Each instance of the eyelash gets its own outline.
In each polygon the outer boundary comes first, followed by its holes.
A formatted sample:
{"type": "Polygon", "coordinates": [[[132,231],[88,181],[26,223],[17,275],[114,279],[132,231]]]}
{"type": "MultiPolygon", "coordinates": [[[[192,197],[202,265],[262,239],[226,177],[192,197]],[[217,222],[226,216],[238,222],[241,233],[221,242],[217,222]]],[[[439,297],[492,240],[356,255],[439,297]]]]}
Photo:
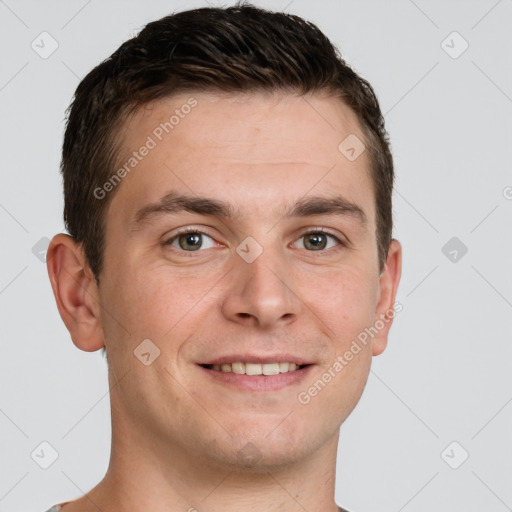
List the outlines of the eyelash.
{"type": "MultiPolygon", "coordinates": [[[[328,236],[334,239],[339,245],[333,248],[316,251],[306,251],[308,252],[315,253],[317,252],[321,254],[331,251],[335,251],[347,246],[347,244],[338,238],[338,237],[322,228],[315,228],[304,232],[298,237],[299,239],[307,235],[312,234],[316,234],[320,233],[328,236]]],[[[216,240],[205,232],[199,229],[192,226],[183,229],[179,231],[170,238],[163,242],[163,246],[169,246],[181,235],[189,233],[195,233],[207,236],[213,240],[216,240]]],[[[182,253],[188,253],[201,252],[199,251],[187,251],[179,249],[175,249],[182,253]]]]}

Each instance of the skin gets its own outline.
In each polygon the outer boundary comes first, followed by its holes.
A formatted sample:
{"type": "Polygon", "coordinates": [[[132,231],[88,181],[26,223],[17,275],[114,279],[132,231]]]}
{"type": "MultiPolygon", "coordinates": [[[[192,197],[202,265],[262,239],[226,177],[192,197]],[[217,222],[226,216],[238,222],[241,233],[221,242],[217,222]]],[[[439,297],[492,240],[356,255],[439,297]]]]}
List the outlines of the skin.
{"type": "Polygon", "coordinates": [[[305,98],[285,93],[220,94],[204,93],[178,95],[147,105],[126,122],[121,139],[123,152],[120,162],[144,143],[155,128],[193,95],[198,104],[118,185],[107,211],[104,266],[98,287],[80,248],[68,235],[58,234],[52,240],[47,257],[49,274],[59,311],[75,345],[85,352],[107,347],[112,414],[112,454],[106,477],[87,495],[62,507],[64,512],[173,510],[224,511],[337,511],[334,500],[335,464],[340,426],[355,407],[365,386],[373,357],[385,350],[391,319],[309,403],[301,404],[296,396],[316,382],[351,345],[358,335],[393,308],[401,271],[401,246],[393,239],[382,274],[379,267],[375,229],[375,203],[367,150],[353,162],[338,151],[338,145],[351,133],[365,140],[355,114],[339,100],[316,93],[305,98]],[[306,376],[299,382],[274,391],[252,391],[220,383],[197,364],[232,353],[294,354],[311,363],[306,376]],[[232,220],[183,211],[150,217],[134,230],[134,213],[172,191],[224,200],[240,213],[232,220]],[[359,206],[367,217],[364,225],[354,215],[317,215],[304,218],[283,218],[284,209],[307,195],[330,197],[336,193],[359,206]],[[182,250],[177,239],[165,244],[181,228],[189,226],[206,233],[199,251],[182,250]],[[160,356],[146,367],[133,353],[143,339],[149,339],[160,349],[160,356]],[[264,251],[250,264],[235,249],[250,235],[264,251]],[[321,227],[344,243],[326,236],[326,248],[312,248],[303,232],[321,227]]]}

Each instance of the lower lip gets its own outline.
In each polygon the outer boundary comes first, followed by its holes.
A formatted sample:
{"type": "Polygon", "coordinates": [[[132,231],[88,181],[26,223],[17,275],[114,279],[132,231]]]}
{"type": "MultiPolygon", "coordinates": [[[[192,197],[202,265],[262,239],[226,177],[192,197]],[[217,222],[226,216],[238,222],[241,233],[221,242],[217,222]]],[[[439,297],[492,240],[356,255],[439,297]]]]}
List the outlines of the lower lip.
{"type": "Polygon", "coordinates": [[[308,375],[314,366],[310,364],[302,368],[289,372],[268,376],[263,375],[251,376],[244,374],[238,374],[231,372],[224,372],[210,369],[199,366],[199,368],[216,381],[220,383],[233,386],[243,390],[255,391],[257,392],[276,391],[292,385],[297,384],[303,380],[308,375]]]}

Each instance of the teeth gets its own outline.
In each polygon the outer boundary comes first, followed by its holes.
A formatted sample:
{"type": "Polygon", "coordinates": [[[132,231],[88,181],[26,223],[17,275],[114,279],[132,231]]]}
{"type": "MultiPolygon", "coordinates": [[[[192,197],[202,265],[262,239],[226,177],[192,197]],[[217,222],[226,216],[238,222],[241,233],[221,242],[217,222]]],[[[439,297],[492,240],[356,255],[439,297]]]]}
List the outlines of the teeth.
{"type": "Polygon", "coordinates": [[[280,373],[280,368],[278,363],[267,363],[262,365],[262,371],[263,375],[276,375],[280,373]]]}
{"type": "Polygon", "coordinates": [[[245,371],[246,375],[261,375],[262,373],[262,366],[261,364],[247,363],[245,365],[245,371]]]}
{"type": "Polygon", "coordinates": [[[235,362],[231,364],[227,363],[220,365],[212,365],[211,369],[228,373],[232,372],[233,373],[242,375],[244,374],[253,376],[262,375],[270,376],[273,375],[277,375],[280,373],[285,373],[297,370],[300,366],[295,363],[284,362],[278,363],[277,362],[271,363],[251,363],[235,362]]]}
{"type": "Polygon", "coordinates": [[[241,363],[236,362],[231,364],[232,370],[233,373],[238,374],[245,374],[245,367],[244,363],[239,362],[241,363]]]}

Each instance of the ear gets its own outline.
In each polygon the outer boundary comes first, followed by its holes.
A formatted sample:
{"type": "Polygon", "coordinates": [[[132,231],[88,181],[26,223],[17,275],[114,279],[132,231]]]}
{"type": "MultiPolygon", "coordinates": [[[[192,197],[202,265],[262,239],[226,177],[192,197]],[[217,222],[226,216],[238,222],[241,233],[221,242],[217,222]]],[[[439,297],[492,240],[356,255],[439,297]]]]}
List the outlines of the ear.
{"type": "Polygon", "coordinates": [[[81,246],[75,242],[73,238],[65,234],[59,234],[54,236],[48,248],[46,259],[49,277],[60,315],[68,330],[74,343],[79,349],[89,352],[98,350],[104,346],[103,333],[101,328],[99,310],[99,295],[96,281],[87,263],[81,246]]]}
{"type": "Polygon", "coordinates": [[[376,310],[374,326],[377,332],[372,341],[372,355],[376,356],[382,353],[387,346],[388,336],[395,314],[401,310],[401,305],[395,306],[395,299],[401,275],[402,257],[402,250],[401,245],[397,240],[393,239],[390,245],[386,262],[379,281],[379,297],[376,310]]]}

